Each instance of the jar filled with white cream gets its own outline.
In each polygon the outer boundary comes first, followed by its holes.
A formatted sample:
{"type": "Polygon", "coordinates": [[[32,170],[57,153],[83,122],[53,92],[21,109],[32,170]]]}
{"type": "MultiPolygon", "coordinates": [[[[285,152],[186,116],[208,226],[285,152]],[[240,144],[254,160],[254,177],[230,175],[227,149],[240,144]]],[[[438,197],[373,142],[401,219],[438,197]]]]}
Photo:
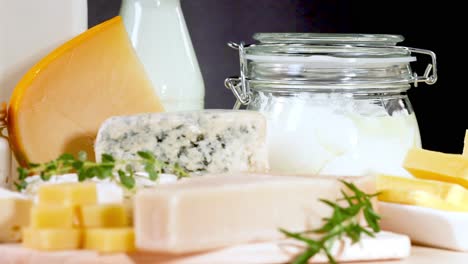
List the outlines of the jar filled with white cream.
{"type": "Polygon", "coordinates": [[[291,33],[282,34],[262,33],[253,36],[259,43],[248,45],[230,43],[230,46],[239,50],[241,66],[241,77],[226,79],[226,86],[231,89],[237,98],[236,109],[245,104],[247,109],[263,112],[268,120],[269,159],[272,172],[304,175],[314,174],[358,176],[370,173],[384,173],[403,176],[409,175],[401,166],[408,149],[421,146],[420,136],[416,117],[406,92],[411,86],[422,82],[433,84],[437,79],[435,54],[430,51],[396,46],[404,37],[393,35],[330,34],[313,34],[291,33]],[[410,63],[416,61],[414,54],[426,54],[431,56],[432,60],[423,76],[419,76],[410,68],[410,63]]]}

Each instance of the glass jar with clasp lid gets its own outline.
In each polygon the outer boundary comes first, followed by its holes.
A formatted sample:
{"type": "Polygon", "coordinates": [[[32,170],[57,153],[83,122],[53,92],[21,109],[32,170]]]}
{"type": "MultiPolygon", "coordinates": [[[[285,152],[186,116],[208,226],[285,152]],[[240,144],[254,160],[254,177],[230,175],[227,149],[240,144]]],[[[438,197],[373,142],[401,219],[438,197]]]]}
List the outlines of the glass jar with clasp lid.
{"type": "Polygon", "coordinates": [[[247,109],[263,112],[268,121],[268,136],[270,167],[272,172],[304,175],[311,174],[346,175],[351,176],[365,175],[369,173],[386,173],[404,176],[409,175],[401,166],[408,149],[421,146],[417,120],[406,92],[413,83],[415,87],[421,82],[433,84],[437,81],[436,56],[431,51],[400,46],[395,45],[403,40],[403,36],[393,35],[274,33],[260,33],[253,36],[258,43],[249,45],[229,43],[230,47],[239,50],[241,71],[240,76],[226,79],[225,84],[233,92],[237,99],[236,108],[245,105],[247,109]],[[418,76],[411,68],[410,64],[416,61],[416,54],[430,55],[432,63],[427,66],[424,76],[418,76]]]}

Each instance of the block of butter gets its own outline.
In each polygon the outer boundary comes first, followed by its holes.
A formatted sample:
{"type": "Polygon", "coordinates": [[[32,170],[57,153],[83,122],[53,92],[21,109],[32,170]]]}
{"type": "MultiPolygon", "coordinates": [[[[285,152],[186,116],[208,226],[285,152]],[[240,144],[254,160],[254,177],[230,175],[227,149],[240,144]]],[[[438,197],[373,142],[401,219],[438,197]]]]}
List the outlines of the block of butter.
{"type": "Polygon", "coordinates": [[[409,150],[405,159],[403,166],[407,170],[414,176],[417,178],[449,182],[459,184],[468,189],[468,159],[462,155],[456,154],[449,154],[433,151],[415,148],[409,150]]]}
{"type": "MultiPolygon", "coordinates": [[[[258,241],[267,241],[284,237],[277,228],[284,228],[291,231],[301,231],[319,227],[323,217],[328,217],[332,209],[322,203],[318,199],[326,199],[334,201],[340,195],[340,191],[343,187],[336,177],[305,177],[238,174],[230,175],[207,176],[189,179],[174,184],[158,186],[154,189],[146,189],[139,191],[136,195],[134,203],[134,222],[137,249],[169,253],[186,253],[214,249],[227,246],[258,241]]],[[[358,187],[366,184],[373,179],[356,177],[355,182],[358,187]]]]}
{"type": "Polygon", "coordinates": [[[428,180],[382,175],[377,176],[377,189],[380,193],[379,198],[380,201],[413,205],[449,211],[468,211],[468,190],[457,184],[428,180]]]}

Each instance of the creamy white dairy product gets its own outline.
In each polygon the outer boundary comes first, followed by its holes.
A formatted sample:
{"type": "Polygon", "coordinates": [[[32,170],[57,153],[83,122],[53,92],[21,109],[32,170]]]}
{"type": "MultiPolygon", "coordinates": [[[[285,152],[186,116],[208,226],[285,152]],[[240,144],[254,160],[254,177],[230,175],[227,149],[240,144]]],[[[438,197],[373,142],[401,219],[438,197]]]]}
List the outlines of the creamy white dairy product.
{"type": "Polygon", "coordinates": [[[318,95],[312,96],[300,96],[288,98],[262,98],[258,101],[268,104],[259,107],[267,118],[268,132],[269,161],[272,172],[300,174],[357,175],[365,175],[369,173],[384,173],[405,176],[410,175],[402,167],[403,160],[410,147],[421,146],[418,127],[415,115],[400,111],[395,111],[390,115],[382,105],[365,100],[351,100],[342,96],[318,95]]]}
{"type": "Polygon", "coordinates": [[[180,0],[123,0],[120,14],[121,14],[133,45],[145,68],[163,104],[166,111],[202,110],[204,103],[204,83],[180,5],[180,0]]]}
{"type": "Polygon", "coordinates": [[[207,110],[201,111],[170,113],[160,113],[142,114],[110,118],[103,123],[98,133],[95,145],[95,151],[98,161],[103,153],[110,154],[117,159],[135,159],[138,151],[151,151],[159,160],[172,164],[178,164],[188,172],[194,174],[236,172],[265,172],[268,168],[266,141],[266,120],[259,112],[248,111],[207,110]]]}
{"type": "Polygon", "coordinates": [[[13,191],[3,188],[0,187],[0,199],[8,199],[12,198],[17,199],[28,199],[27,195],[25,195],[21,193],[14,191],[13,191]]]}
{"type": "MultiPolygon", "coordinates": [[[[22,193],[8,191],[10,196],[15,195],[19,197],[31,197],[37,202],[37,194],[39,187],[45,184],[50,184],[69,183],[78,182],[78,176],[75,173],[53,176],[47,181],[41,180],[39,175],[32,176],[27,178],[28,188],[22,193]]],[[[117,183],[107,179],[103,180],[95,179],[91,179],[96,182],[98,203],[102,204],[109,203],[123,203],[127,195],[122,187],[117,183]]],[[[138,173],[136,177],[136,189],[153,187],[159,184],[169,184],[177,181],[177,176],[170,174],[160,174],[158,181],[150,181],[145,173],[138,173]]],[[[2,190],[0,187],[0,199],[2,196],[2,190]]]]}
{"type": "Polygon", "coordinates": [[[20,193],[8,190],[0,187],[0,243],[5,242],[16,242],[20,241],[21,235],[21,227],[26,226],[29,222],[29,213],[31,206],[32,202],[27,196],[20,193]]]}

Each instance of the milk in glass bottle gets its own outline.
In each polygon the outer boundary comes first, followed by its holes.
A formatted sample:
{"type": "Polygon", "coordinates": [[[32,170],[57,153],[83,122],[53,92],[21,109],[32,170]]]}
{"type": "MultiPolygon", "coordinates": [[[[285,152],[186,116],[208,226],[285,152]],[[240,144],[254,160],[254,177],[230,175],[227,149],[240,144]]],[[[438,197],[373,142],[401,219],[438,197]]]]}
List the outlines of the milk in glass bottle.
{"type": "Polygon", "coordinates": [[[192,110],[203,109],[204,91],[204,83],[181,9],[180,0],[123,0],[120,12],[132,42],[164,106],[167,111],[192,110]]]}

